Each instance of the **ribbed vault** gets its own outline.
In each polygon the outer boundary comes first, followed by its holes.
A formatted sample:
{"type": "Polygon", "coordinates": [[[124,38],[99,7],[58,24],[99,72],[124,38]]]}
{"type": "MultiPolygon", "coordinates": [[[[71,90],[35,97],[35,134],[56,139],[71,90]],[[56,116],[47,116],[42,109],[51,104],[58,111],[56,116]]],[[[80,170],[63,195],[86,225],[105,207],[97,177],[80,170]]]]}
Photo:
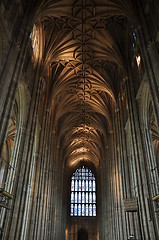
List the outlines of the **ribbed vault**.
{"type": "Polygon", "coordinates": [[[112,112],[115,106],[118,93],[119,83],[121,77],[125,70],[125,65],[127,32],[124,31],[129,25],[129,19],[133,19],[132,7],[129,5],[129,1],[95,1],[89,0],[71,1],[54,1],[42,1],[36,12],[36,22],[40,27],[40,45],[42,62],[47,69],[49,67],[50,74],[49,97],[49,104],[51,104],[54,112],[54,127],[57,137],[57,146],[59,146],[62,152],[62,156],[70,165],[84,160],[91,161],[97,166],[99,162],[100,156],[110,130],[112,130],[112,112]]]}

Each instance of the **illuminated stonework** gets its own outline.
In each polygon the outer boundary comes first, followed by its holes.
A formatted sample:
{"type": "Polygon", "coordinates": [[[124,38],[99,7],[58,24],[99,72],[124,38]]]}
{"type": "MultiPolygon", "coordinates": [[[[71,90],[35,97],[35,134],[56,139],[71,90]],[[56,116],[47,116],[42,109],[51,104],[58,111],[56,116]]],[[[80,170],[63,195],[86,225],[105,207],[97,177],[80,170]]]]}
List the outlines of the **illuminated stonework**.
{"type": "Polygon", "coordinates": [[[39,30],[36,24],[34,24],[33,29],[30,35],[31,41],[33,52],[33,57],[36,61],[38,59],[39,55],[39,30]]]}

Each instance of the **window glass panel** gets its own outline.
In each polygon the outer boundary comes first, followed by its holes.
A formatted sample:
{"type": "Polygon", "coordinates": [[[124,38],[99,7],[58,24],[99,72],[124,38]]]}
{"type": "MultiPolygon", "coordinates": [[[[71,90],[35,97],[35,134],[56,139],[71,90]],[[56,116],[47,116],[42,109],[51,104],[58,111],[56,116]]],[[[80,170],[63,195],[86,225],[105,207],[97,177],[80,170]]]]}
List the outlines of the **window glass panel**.
{"type": "Polygon", "coordinates": [[[75,191],[77,191],[78,182],[79,181],[75,180],[75,191]]]}
{"type": "Polygon", "coordinates": [[[81,204],[78,204],[78,216],[81,216],[81,204]]]}
{"type": "Polygon", "coordinates": [[[92,203],[92,192],[90,192],[89,195],[89,203],[92,203]]]}
{"type": "Polygon", "coordinates": [[[85,194],[86,193],[82,192],[82,203],[85,203],[85,194]]]}
{"type": "Polygon", "coordinates": [[[77,204],[75,204],[74,207],[74,215],[77,216],[77,204]]]}
{"type": "Polygon", "coordinates": [[[72,191],[71,196],[71,203],[74,203],[74,193],[72,191]]]}
{"type": "Polygon", "coordinates": [[[85,216],[85,206],[86,205],[82,204],[82,216],[85,216]]]}
{"type": "Polygon", "coordinates": [[[86,180],[86,191],[88,191],[88,180],[86,180]]]}
{"type": "Polygon", "coordinates": [[[86,204],[86,216],[88,216],[88,204],[86,204]]]}
{"type": "Polygon", "coordinates": [[[92,191],[92,181],[90,179],[89,184],[89,191],[92,191]]]}
{"type": "Polygon", "coordinates": [[[82,179],[86,180],[86,178],[85,173],[82,173],[82,179]]]}
{"type": "Polygon", "coordinates": [[[94,190],[95,192],[96,188],[95,180],[92,181],[93,185],[93,192],[94,190]]]}
{"type": "Polygon", "coordinates": [[[73,209],[74,211],[73,206],[75,205],[71,204],[71,216],[73,216],[73,209]]]}
{"type": "Polygon", "coordinates": [[[97,193],[93,192],[93,203],[96,203],[96,194],[97,193]]]}
{"type": "Polygon", "coordinates": [[[92,216],[92,204],[90,204],[89,207],[89,216],[92,216]]]}
{"type": "Polygon", "coordinates": [[[96,206],[97,205],[93,204],[93,216],[96,216],[96,206]]]}
{"type": "Polygon", "coordinates": [[[74,191],[74,180],[72,180],[71,183],[71,191],[74,191]]]}
{"type": "Polygon", "coordinates": [[[77,203],[77,192],[75,192],[75,203],[77,203]]]}
{"type": "Polygon", "coordinates": [[[88,203],[88,192],[86,192],[86,203],[88,203]]]}
{"type": "Polygon", "coordinates": [[[79,192],[79,197],[78,202],[81,203],[81,192],[79,192]]]}
{"type": "Polygon", "coordinates": [[[78,174],[76,170],[75,174],[75,178],[77,178],[78,174]]]}
{"type": "Polygon", "coordinates": [[[81,191],[81,180],[79,180],[79,191],[81,191]]]}
{"type": "Polygon", "coordinates": [[[82,180],[82,191],[85,191],[85,182],[86,181],[82,180]]]}

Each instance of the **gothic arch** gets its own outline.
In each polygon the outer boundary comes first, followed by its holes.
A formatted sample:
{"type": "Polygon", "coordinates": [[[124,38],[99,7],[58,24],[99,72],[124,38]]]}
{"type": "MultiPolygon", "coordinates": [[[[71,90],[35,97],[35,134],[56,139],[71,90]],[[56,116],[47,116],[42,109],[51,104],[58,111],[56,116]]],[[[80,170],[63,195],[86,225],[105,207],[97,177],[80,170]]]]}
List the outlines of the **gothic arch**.
{"type": "Polygon", "coordinates": [[[16,147],[18,139],[18,133],[23,126],[25,125],[26,119],[26,96],[25,98],[26,91],[23,84],[19,84],[18,87],[13,105],[7,132],[3,151],[2,156],[2,160],[1,167],[2,169],[2,165],[6,168],[5,171],[5,180],[2,180],[1,183],[1,187],[2,187],[6,188],[5,183],[7,180],[7,173],[10,168],[11,168],[11,164],[12,160],[17,153],[16,151],[16,147]],[[5,167],[4,164],[3,159],[5,162],[5,167]]]}
{"type": "MultiPolygon", "coordinates": [[[[21,140],[24,129],[25,124],[27,120],[27,98],[28,98],[27,94],[28,94],[24,84],[20,83],[18,86],[10,117],[10,119],[7,131],[6,138],[4,146],[2,155],[1,168],[1,185],[0,187],[4,189],[7,192],[12,195],[14,190],[15,190],[15,178],[17,178],[18,171],[18,167],[21,160],[18,156],[19,156],[19,152],[20,140],[21,140]]],[[[1,218],[0,222],[1,226],[4,226],[4,222],[6,221],[6,209],[2,209],[1,213],[1,218]]]]}

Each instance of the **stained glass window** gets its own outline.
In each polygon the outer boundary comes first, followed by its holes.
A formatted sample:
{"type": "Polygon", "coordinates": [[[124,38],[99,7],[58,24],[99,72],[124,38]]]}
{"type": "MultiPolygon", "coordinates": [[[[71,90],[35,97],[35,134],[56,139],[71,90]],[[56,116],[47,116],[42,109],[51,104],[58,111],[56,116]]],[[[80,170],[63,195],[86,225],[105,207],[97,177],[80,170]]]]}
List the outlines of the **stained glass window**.
{"type": "Polygon", "coordinates": [[[83,167],[80,167],[73,173],[71,181],[71,201],[70,212],[70,216],[96,216],[96,184],[95,177],[91,170],[85,166],[81,166],[83,167]]]}
{"type": "Polygon", "coordinates": [[[137,47],[138,35],[138,34],[134,26],[134,25],[131,24],[130,26],[131,38],[133,52],[135,52],[137,47]]]}

